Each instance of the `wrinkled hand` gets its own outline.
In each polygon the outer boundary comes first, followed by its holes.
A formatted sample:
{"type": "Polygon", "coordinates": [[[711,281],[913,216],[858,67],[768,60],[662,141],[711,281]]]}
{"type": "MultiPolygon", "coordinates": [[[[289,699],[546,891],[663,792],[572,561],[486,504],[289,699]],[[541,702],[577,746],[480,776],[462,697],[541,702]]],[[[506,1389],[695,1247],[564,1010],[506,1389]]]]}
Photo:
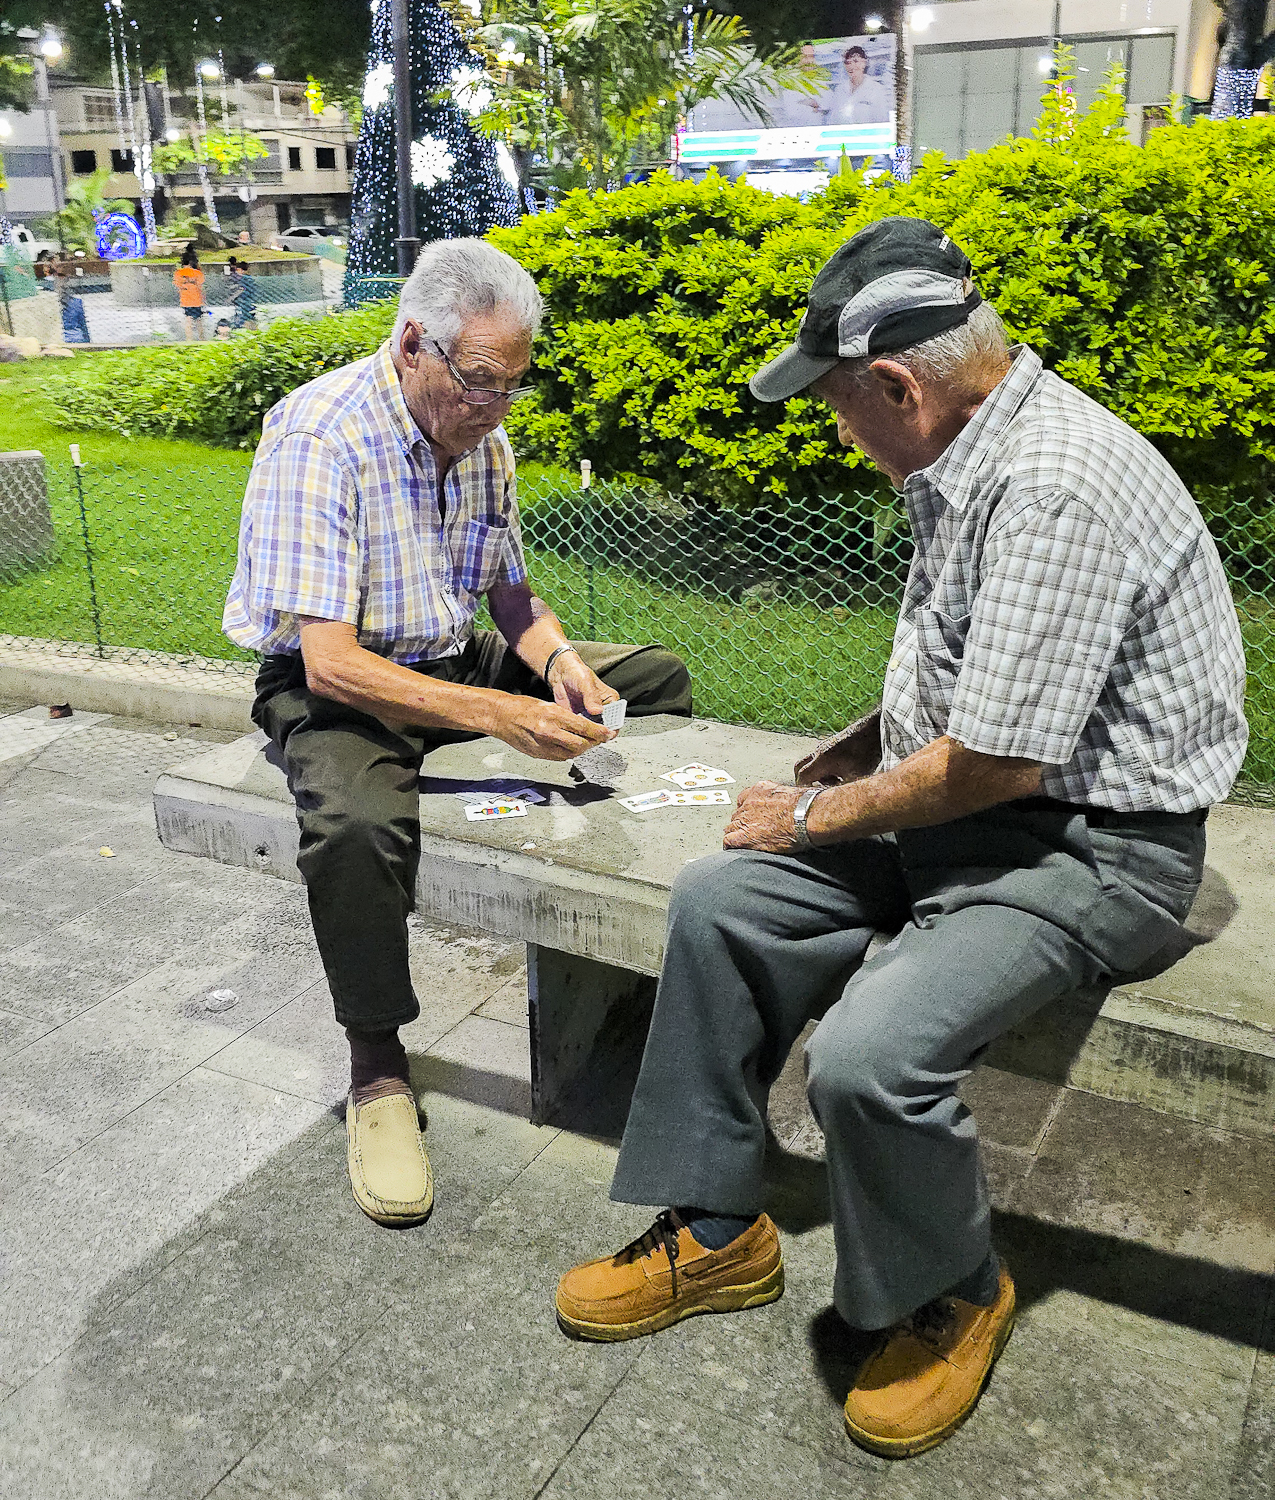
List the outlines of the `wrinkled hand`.
{"type": "Polygon", "coordinates": [[[575,714],[600,715],[603,705],[618,699],[619,693],[607,686],[575,653],[566,653],[555,662],[550,674],[549,683],[553,691],[555,703],[575,714]]]}
{"type": "Polygon", "coordinates": [[[723,847],[727,849],[751,849],[780,853],[792,852],[797,848],[793,812],[803,789],[767,781],[762,781],[740,792],[734,813],[724,835],[723,847]]]}
{"type": "Polygon", "coordinates": [[[614,738],[614,732],[558,703],[548,703],[526,696],[507,694],[498,711],[497,721],[492,730],[493,734],[516,750],[533,757],[553,761],[567,761],[595,746],[614,738]]]}

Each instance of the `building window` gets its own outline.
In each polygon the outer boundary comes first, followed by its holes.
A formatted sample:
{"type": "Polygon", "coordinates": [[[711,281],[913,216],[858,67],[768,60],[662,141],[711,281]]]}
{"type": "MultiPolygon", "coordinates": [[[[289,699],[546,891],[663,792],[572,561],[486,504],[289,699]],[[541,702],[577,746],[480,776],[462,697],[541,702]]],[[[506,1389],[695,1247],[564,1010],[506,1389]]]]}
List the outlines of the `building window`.
{"type": "Polygon", "coordinates": [[[291,171],[301,171],[301,148],[298,146],[290,146],[288,149],[288,166],[291,171]]]}
{"type": "Polygon", "coordinates": [[[92,149],[71,150],[70,156],[72,173],[76,175],[90,175],[97,170],[97,152],[92,149]]]}
{"type": "Polygon", "coordinates": [[[347,172],[353,172],[355,168],[357,146],[348,142],[345,147],[345,162],[347,172]]]}
{"type": "Polygon", "coordinates": [[[134,173],[134,156],[131,150],[122,151],[117,148],[111,148],[111,164],[113,173],[134,173]]]}
{"type": "MultiPolygon", "coordinates": [[[[989,147],[1007,135],[1028,136],[1040,112],[1040,102],[1051,57],[1048,37],[1011,43],[917,48],[914,65],[914,149],[918,158],[933,148],[954,159],[989,147]]],[[[1074,50],[1077,75],[1074,91],[1078,110],[1090,107],[1110,67],[1117,63],[1124,69],[1126,99],[1133,106],[1167,102],[1171,84],[1174,36],[1063,37],[1074,50]]]]}
{"type": "Polygon", "coordinates": [[[94,93],[86,91],[82,96],[83,115],[86,128],[91,130],[104,128],[115,129],[117,124],[116,106],[113,95],[109,93],[94,93]]]}
{"type": "Polygon", "coordinates": [[[336,170],[336,152],[334,147],[315,147],[315,162],[317,170],[326,171],[336,170]]]}

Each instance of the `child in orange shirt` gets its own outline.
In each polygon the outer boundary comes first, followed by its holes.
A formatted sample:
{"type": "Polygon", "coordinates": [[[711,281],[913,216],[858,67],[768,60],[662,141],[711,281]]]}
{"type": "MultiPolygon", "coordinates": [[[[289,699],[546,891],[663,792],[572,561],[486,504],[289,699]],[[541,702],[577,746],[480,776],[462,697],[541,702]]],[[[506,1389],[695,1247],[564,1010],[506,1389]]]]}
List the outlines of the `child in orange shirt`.
{"type": "Polygon", "coordinates": [[[181,257],[181,263],[174,273],[173,280],[178,292],[179,302],[186,319],[185,334],[187,339],[203,340],[204,296],[205,277],[199,266],[197,253],[193,245],[188,245],[181,257]]]}

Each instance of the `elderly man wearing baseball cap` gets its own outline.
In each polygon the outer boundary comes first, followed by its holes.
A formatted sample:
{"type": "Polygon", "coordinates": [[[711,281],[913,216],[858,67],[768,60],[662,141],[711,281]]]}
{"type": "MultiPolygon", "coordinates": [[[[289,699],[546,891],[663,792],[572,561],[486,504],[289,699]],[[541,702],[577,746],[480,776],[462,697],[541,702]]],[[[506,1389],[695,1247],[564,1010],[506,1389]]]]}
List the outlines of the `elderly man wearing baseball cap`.
{"type": "Polygon", "coordinates": [[[805,1049],[809,1099],[824,1134],[836,1252],[835,1308],[851,1328],[881,1332],[844,1403],[849,1438],[877,1454],[904,1458],[942,1442],[972,1410],[1014,1323],[1015,1285],[993,1247],[975,1123],[957,1090],[995,1037],[1080,985],[1109,982],[1149,962],[1178,932],[1202,877],[1207,809],[1228,794],[1245,752],[1244,665],[1237,619],[1216,550],[1190,494],[1149,442],[1005,338],[999,317],[973,286],[969,258],[935,225],[895,217],[866,227],[836,252],[815,280],[796,342],[756,373],[750,389],[763,402],[811,391],[835,411],[841,443],[859,447],[902,493],[916,544],[878,710],[820,746],[795,767],[795,786],[761,783],[741,793],[720,854],[688,864],[674,885],[659,996],[610,1196],[621,1202],[670,1204],[641,1238],[562,1277],[555,1304],[563,1328],[587,1339],[616,1340],[656,1331],[695,1313],[749,1309],[783,1294],[778,1231],[762,1209],[766,1095],[805,1024],[819,1018],[805,1049]],[[898,935],[865,963],[870,938],[883,928],[898,935]]]}

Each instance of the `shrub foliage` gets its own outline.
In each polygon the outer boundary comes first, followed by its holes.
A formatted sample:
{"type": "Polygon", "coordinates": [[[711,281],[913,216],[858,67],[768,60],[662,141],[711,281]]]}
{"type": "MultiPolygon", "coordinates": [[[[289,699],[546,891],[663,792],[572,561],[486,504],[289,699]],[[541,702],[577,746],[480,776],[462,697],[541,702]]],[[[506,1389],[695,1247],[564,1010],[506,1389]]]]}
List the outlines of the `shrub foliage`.
{"type": "MultiPolygon", "coordinates": [[[[590,457],[600,473],[643,475],[669,492],[736,507],[872,487],[861,457],[839,449],[830,415],[811,398],[764,406],[747,391],[748,376],[792,337],[812,276],[835,247],[864,224],[887,214],[920,214],[940,224],[969,251],[981,286],[1012,330],[1064,376],[1146,434],[1165,452],[1210,512],[1245,510],[1228,548],[1234,558],[1269,552],[1274,524],[1268,498],[1275,467],[1275,118],[1157,128],[1143,148],[1129,143],[1100,105],[1077,125],[1043,122],[1036,138],[1009,140],[955,164],[931,153],[908,185],[843,177],[805,204],[711,177],[696,186],[663,176],[607,194],[571,193],[559,209],[490,235],[537,276],[550,312],[534,370],[541,393],[512,411],[508,426],[518,452],[558,464],[590,457]]],[[[295,386],[374,347],[389,329],[390,309],[378,307],[313,323],[291,321],[223,345],[94,356],[52,379],[52,400],[65,417],[126,432],[178,433],[249,446],[269,405],[295,386]]]]}

